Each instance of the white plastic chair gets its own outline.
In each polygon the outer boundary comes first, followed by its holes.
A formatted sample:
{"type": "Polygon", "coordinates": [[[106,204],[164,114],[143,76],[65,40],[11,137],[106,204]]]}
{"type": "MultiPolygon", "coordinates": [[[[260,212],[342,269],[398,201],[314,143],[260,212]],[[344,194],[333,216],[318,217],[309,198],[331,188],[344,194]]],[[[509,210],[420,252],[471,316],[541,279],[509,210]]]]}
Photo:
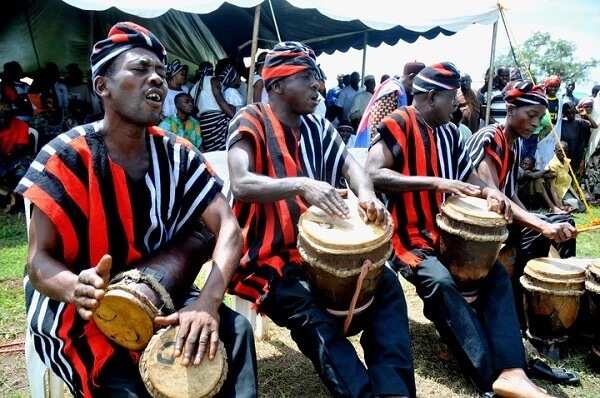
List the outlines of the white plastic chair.
{"type": "MultiPolygon", "coordinates": [[[[64,383],[53,371],[46,366],[35,350],[33,339],[27,324],[25,336],[25,354],[27,373],[31,398],[62,398],[64,395],[64,383]]],[[[24,200],[24,206],[26,221],[27,235],[29,239],[29,229],[31,218],[31,212],[32,208],[31,203],[26,197],[24,200]]]]}
{"type": "Polygon", "coordinates": [[[30,127],[28,133],[29,135],[33,137],[34,143],[34,155],[36,155],[38,151],[39,134],[37,130],[30,127]]]}

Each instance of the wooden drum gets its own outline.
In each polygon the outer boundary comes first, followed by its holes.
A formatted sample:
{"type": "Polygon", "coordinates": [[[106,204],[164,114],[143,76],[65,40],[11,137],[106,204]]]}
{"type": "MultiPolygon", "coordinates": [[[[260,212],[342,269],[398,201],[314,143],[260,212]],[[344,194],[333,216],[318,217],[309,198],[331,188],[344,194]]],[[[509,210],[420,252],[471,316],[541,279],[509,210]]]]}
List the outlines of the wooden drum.
{"type": "Polygon", "coordinates": [[[590,320],[590,324],[593,325],[594,333],[594,338],[591,349],[596,360],[600,361],[600,283],[600,260],[599,262],[595,262],[590,265],[586,272],[586,277],[585,286],[588,298],[588,308],[590,320]]]}
{"type": "Polygon", "coordinates": [[[456,195],[450,197],[444,202],[436,219],[437,224],[441,231],[440,236],[440,260],[450,271],[459,289],[467,297],[475,297],[478,289],[478,282],[486,276],[495,263],[503,243],[508,237],[507,223],[503,215],[488,210],[488,205],[486,200],[474,197],[461,197],[456,195]]]}
{"type": "Polygon", "coordinates": [[[227,374],[227,355],[223,343],[219,341],[219,347],[213,360],[209,360],[207,352],[199,365],[182,366],[181,362],[184,356],[174,357],[174,352],[177,329],[171,327],[158,331],[152,338],[140,358],[139,368],[142,379],[150,395],[155,398],[209,398],[217,394],[224,384],[227,374]]]}
{"type": "Polygon", "coordinates": [[[566,341],[569,333],[577,318],[580,307],[581,299],[585,291],[585,269],[573,259],[545,258],[529,260],[524,270],[524,275],[519,279],[524,289],[524,298],[525,314],[528,336],[533,339],[548,344],[557,344],[566,341]]]}
{"type": "Polygon", "coordinates": [[[163,308],[167,313],[174,312],[173,304],[166,290],[152,277],[135,269],[118,274],[112,279],[105,295],[93,315],[93,319],[101,332],[114,342],[126,348],[136,351],[144,349],[154,334],[154,318],[159,315],[163,315],[163,308]]]}
{"type": "Polygon", "coordinates": [[[390,257],[392,249],[390,240],[393,232],[391,220],[384,226],[364,222],[360,216],[356,201],[346,200],[351,212],[351,219],[343,219],[331,217],[315,206],[310,207],[299,219],[298,247],[300,254],[305,262],[304,266],[312,285],[328,310],[334,315],[347,316],[357,286],[357,282],[365,260],[370,259],[372,264],[362,280],[362,286],[355,307],[355,314],[367,308],[373,300],[375,290],[386,260],[390,257]]]}

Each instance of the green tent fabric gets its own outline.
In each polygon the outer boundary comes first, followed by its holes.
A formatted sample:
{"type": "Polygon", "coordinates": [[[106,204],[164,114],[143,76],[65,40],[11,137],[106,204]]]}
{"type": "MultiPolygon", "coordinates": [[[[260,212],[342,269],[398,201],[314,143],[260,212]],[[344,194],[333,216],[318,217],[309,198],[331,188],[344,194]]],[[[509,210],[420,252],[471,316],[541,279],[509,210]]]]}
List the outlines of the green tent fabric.
{"type": "Polygon", "coordinates": [[[166,47],[170,59],[179,58],[184,62],[192,65],[204,60],[215,62],[227,54],[198,15],[171,10],[157,18],[145,19],[113,9],[101,12],[86,11],[71,6],[59,0],[26,0],[24,1],[10,1],[3,5],[5,10],[0,17],[0,66],[6,62],[14,60],[18,61],[26,72],[38,70],[38,63],[43,66],[48,62],[55,62],[61,69],[68,64],[76,63],[84,70],[89,70],[89,57],[93,43],[105,37],[110,27],[118,21],[129,20],[145,26],[157,35],[166,47]]]}

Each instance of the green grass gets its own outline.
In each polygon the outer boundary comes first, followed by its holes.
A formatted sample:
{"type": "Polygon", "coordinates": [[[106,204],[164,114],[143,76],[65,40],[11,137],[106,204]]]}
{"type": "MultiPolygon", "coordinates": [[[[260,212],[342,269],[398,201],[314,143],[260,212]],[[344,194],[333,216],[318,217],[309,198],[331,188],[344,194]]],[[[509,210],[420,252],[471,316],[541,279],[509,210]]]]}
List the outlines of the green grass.
{"type": "MultiPolygon", "coordinates": [[[[583,233],[577,238],[577,256],[600,258],[600,231],[595,232],[583,233]]],[[[594,207],[590,214],[586,213],[576,214],[575,219],[577,225],[583,225],[588,224],[593,220],[600,220],[600,207],[594,207]]]]}

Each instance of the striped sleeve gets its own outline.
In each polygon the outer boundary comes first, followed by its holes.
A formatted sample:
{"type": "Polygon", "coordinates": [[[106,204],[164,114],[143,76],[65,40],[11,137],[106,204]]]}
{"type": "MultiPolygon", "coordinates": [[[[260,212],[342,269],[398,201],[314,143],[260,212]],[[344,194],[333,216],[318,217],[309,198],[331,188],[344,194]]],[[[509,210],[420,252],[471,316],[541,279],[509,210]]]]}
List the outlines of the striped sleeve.
{"type": "Polygon", "coordinates": [[[322,133],[323,163],[323,176],[325,181],[335,187],[339,187],[342,176],[343,167],[345,163],[348,153],[345,144],[337,131],[327,119],[323,118],[319,121],[322,133]]]}
{"type": "Polygon", "coordinates": [[[396,112],[391,115],[383,119],[376,129],[377,133],[373,138],[371,145],[372,146],[381,141],[390,151],[394,159],[394,170],[404,170],[404,157],[403,146],[406,146],[406,134],[405,130],[407,121],[402,114],[396,112]]]}
{"type": "Polygon", "coordinates": [[[229,123],[227,143],[226,147],[228,151],[236,143],[245,138],[249,138],[255,147],[255,148],[260,146],[258,141],[263,134],[263,127],[261,122],[262,118],[262,113],[260,108],[255,105],[249,105],[240,110],[229,123]]]}
{"type": "Polygon", "coordinates": [[[457,159],[456,168],[456,179],[463,181],[466,181],[474,170],[473,169],[473,164],[469,153],[466,147],[466,143],[462,136],[459,132],[455,126],[455,139],[456,145],[454,149],[455,159],[457,159]]]}
{"type": "Polygon", "coordinates": [[[473,170],[472,163],[469,154],[465,149],[464,143],[462,137],[457,128],[452,122],[436,127],[435,131],[437,139],[437,146],[439,157],[439,164],[442,177],[448,179],[455,179],[465,181],[469,178],[473,170]]]}
{"type": "Polygon", "coordinates": [[[485,127],[470,137],[467,143],[467,148],[474,167],[477,168],[487,154],[498,170],[502,170],[502,157],[504,156],[503,151],[504,149],[501,144],[496,138],[498,126],[496,125],[491,125],[485,127]]]}

